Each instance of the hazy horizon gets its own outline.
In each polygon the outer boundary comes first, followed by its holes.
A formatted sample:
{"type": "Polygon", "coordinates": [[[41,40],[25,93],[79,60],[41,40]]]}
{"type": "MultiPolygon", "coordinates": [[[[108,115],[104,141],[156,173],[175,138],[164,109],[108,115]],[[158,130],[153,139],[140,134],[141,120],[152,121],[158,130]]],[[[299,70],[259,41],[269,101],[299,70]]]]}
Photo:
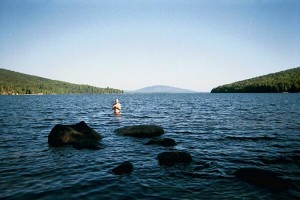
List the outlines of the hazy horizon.
{"type": "Polygon", "coordinates": [[[106,87],[122,89],[128,91],[156,85],[163,85],[187,89],[199,92],[207,92],[220,85],[294,68],[300,66],[300,1],[294,0],[264,0],[258,1],[254,0],[244,1],[223,0],[201,1],[188,0],[164,1],[160,0],[146,1],[125,0],[121,1],[71,0],[62,1],[52,0],[47,1],[41,0],[7,1],[0,1],[0,67],[11,70],[32,75],[79,84],[86,84],[99,87],[106,87]]]}

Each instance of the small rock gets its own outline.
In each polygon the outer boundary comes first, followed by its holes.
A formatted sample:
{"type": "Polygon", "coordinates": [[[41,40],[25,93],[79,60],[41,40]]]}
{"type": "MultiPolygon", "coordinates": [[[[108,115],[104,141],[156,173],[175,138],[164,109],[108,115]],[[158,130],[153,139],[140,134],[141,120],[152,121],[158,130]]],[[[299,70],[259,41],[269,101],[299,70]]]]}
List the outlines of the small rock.
{"type": "Polygon", "coordinates": [[[278,191],[279,190],[284,190],[288,189],[289,185],[287,181],[280,177],[275,173],[274,172],[262,169],[254,168],[243,168],[239,169],[234,173],[236,177],[243,181],[250,183],[257,186],[264,187],[269,189],[278,191]]]}
{"type": "Polygon", "coordinates": [[[129,174],[133,171],[134,167],[133,166],[129,161],[126,161],[124,162],[118,166],[113,169],[112,170],[113,173],[119,175],[125,174],[129,174]]]}
{"type": "Polygon", "coordinates": [[[143,138],[148,138],[157,137],[165,133],[162,127],[155,125],[136,125],[134,126],[127,126],[120,128],[116,129],[115,131],[117,135],[126,136],[136,137],[143,138]]]}
{"type": "Polygon", "coordinates": [[[144,145],[158,145],[166,147],[172,146],[176,146],[176,143],[174,139],[168,138],[154,138],[150,140],[144,145]]]}
{"type": "Polygon", "coordinates": [[[173,166],[174,164],[181,163],[188,163],[192,162],[192,158],[190,154],[186,152],[163,152],[159,154],[158,154],[157,158],[159,162],[160,165],[173,166]]]}

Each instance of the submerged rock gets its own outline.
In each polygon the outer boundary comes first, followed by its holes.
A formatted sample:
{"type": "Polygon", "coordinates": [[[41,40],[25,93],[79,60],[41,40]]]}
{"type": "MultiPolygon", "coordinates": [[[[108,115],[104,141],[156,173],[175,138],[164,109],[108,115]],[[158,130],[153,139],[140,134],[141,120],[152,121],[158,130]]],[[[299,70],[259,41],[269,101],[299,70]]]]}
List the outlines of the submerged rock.
{"type": "Polygon", "coordinates": [[[160,165],[172,166],[178,163],[188,163],[192,162],[192,158],[190,154],[186,152],[163,152],[159,154],[158,154],[157,158],[159,162],[160,165]]]}
{"type": "Polygon", "coordinates": [[[281,156],[281,157],[270,159],[261,159],[261,161],[265,164],[289,164],[293,162],[293,161],[286,157],[281,156]]]}
{"type": "Polygon", "coordinates": [[[53,147],[58,147],[66,145],[72,145],[76,148],[81,149],[98,149],[99,147],[99,143],[98,142],[102,139],[101,135],[88,126],[84,121],[82,121],[78,123],[73,125],[63,125],[59,124],[54,127],[51,131],[48,136],[48,144],[53,147]]]}
{"type": "Polygon", "coordinates": [[[292,156],[291,157],[292,161],[293,159],[294,164],[296,164],[299,168],[300,166],[300,155],[294,155],[292,156]]]}
{"type": "Polygon", "coordinates": [[[84,140],[83,140],[79,142],[75,142],[72,144],[74,148],[79,149],[79,150],[82,149],[90,149],[97,150],[102,148],[99,146],[99,142],[97,141],[92,140],[88,139],[84,140]]]}
{"type": "Polygon", "coordinates": [[[166,147],[171,146],[175,146],[177,145],[175,140],[170,138],[154,138],[150,140],[144,145],[158,145],[166,147]]]}
{"type": "Polygon", "coordinates": [[[136,125],[134,126],[127,126],[120,128],[116,129],[115,132],[118,135],[135,137],[144,138],[148,138],[157,137],[165,133],[162,127],[155,125],[136,125]]]}
{"type": "Polygon", "coordinates": [[[118,166],[113,169],[112,170],[113,173],[119,175],[125,174],[129,174],[133,171],[134,167],[133,167],[132,163],[128,162],[130,161],[126,161],[122,163],[118,166]]]}
{"type": "Polygon", "coordinates": [[[280,177],[275,173],[271,171],[262,169],[254,168],[243,168],[239,169],[234,173],[236,177],[243,181],[250,183],[254,185],[267,188],[273,190],[284,190],[288,189],[289,185],[287,181],[280,177]]]}
{"type": "Polygon", "coordinates": [[[200,165],[196,167],[192,170],[195,171],[199,171],[207,168],[210,167],[210,163],[203,163],[199,164],[200,165]]]}

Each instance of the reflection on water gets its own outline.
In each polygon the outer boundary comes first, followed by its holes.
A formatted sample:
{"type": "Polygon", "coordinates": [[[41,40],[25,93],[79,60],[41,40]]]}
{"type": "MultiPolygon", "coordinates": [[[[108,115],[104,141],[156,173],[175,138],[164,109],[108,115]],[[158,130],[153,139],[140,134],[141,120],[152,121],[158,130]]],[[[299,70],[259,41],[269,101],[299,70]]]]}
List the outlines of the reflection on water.
{"type": "Polygon", "coordinates": [[[300,171],[299,167],[300,147],[300,94],[295,94],[127,94],[123,95],[61,95],[39,96],[0,96],[0,198],[25,199],[67,199],[72,198],[89,199],[110,198],[155,199],[159,198],[176,199],[196,199],[215,198],[224,199],[259,198],[263,199],[276,198],[294,198],[299,195],[300,171]],[[72,124],[84,121],[104,136],[101,143],[103,150],[77,150],[70,147],[56,148],[48,147],[47,137],[51,129],[57,124],[72,124]],[[282,177],[291,181],[292,187],[288,191],[274,192],[253,186],[235,179],[232,172],[241,167],[256,167],[280,173],[282,177]],[[123,125],[156,124],[165,128],[165,137],[174,138],[179,145],[171,148],[143,145],[149,140],[116,136],[113,131],[123,125]],[[189,152],[193,158],[193,163],[189,165],[179,165],[172,167],[159,167],[156,157],[161,151],[183,150],[189,152]],[[126,176],[117,176],[111,173],[112,169],[127,159],[134,164],[133,174],[126,176]],[[122,105],[122,116],[112,114],[111,106],[115,98],[119,99],[122,105]]]}

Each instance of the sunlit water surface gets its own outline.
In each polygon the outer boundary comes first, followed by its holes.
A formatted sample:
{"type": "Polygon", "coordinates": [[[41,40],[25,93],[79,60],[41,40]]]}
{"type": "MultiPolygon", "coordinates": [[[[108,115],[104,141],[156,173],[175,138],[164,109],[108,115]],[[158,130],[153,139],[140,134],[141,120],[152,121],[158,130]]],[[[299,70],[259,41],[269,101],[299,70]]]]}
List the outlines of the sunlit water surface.
{"type": "Polygon", "coordinates": [[[294,94],[124,94],[122,95],[62,95],[28,96],[0,96],[0,198],[17,199],[155,199],[253,199],[288,198],[293,199],[300,196],[299,188],[300,182],[300,168],[294,158],[299,158],[300,152],[300,94],[294,94]],[[71,147],[53,148],[48,146],[47,137],[52,128],[57,124],[73,124],[84,121],[103,136],[100,150],[77,150],[71,147]],[[244,167],[256,167],[280,173],[282,177],[292,182],[295,187],[283,192],[270,191],[240,181],[232,175],[235,170],[244,167]],[[162,126],[166,133],[162,136],[175,139],[179,145],[171,148],[143,145],[149,140],[124,137],[115,135],[114,130],[120,127],[139,124],[156,124],[162,126]],[[173,167],[161,167],[156,158],[160,152],[178,150],[189,152],[194,160],[190,165],[177,165],[173,167]],[[128,159],[134,166],[134,171],[129,175],[118,176],[110,172],[115,167],[128,159]],[[111,105],[118,97],[123,107],[121,116],[117,117],[112,114],[111,105]],[[278,160],[278,162],[266,162],[271,160],[278,160]]]}

